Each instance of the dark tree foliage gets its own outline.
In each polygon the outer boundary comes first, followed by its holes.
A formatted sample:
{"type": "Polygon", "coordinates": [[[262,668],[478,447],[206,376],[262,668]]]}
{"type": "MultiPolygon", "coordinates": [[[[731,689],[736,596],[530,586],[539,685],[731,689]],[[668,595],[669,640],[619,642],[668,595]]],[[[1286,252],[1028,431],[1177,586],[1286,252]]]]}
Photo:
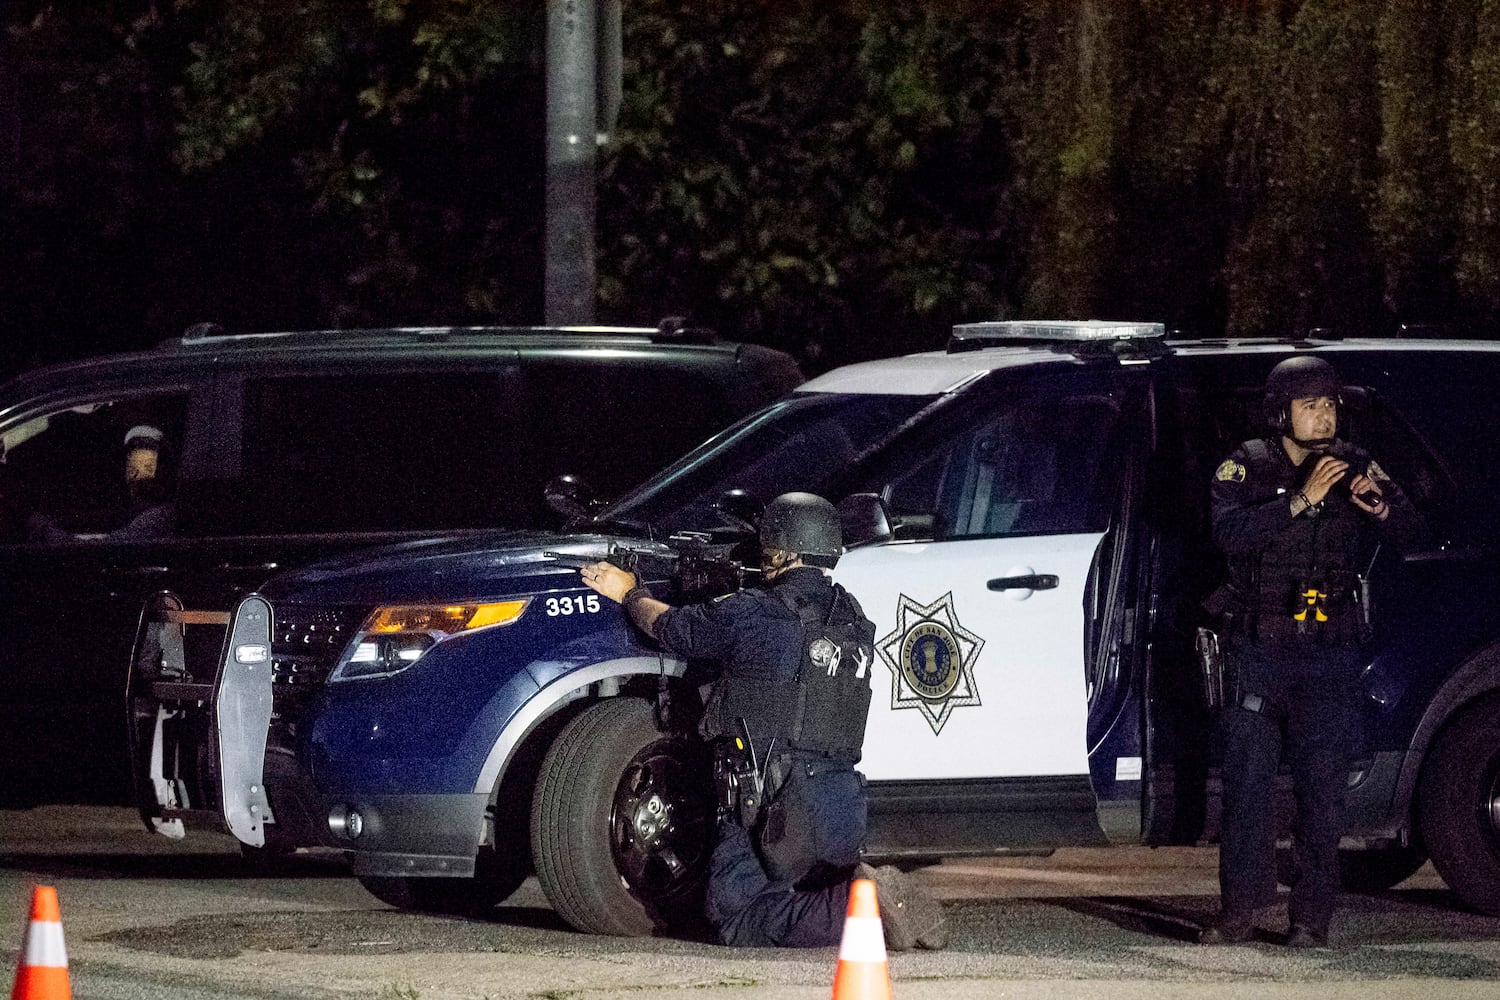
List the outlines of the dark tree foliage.
{"type": "MultiPolygon", "coordinates": [[[[1405,321],[1491,323],[1500,318],[1500,6],[1486,0],[1255,0],[1232,4],[1152,0],[626,0],[624,106],[612,141],[599,152],[600,319],[639,322],[685,313],[731,336],[789,348],[811,367],[939,344],[953,321],[1030,316],[1143,318],[1206,334],[1276,334],[1319,325],[1382,333],[1405,321]]],[[[4,227],[0,368],[153,341],[204,318],[241,330],[399,323],[534,322],[541,318],[543,4],[470,0],[124,0],[70,6],[24,0],[7,6],[0,69],[0,221],[4,227]]]]}
{"type": "Polygon", "coordinates": [[[532,322],[540,311],[541,83],[535,16],[518,17],[486,4],[392,2],[371,4],[122,0],[110,5],[13,4],[6,36],[9,83],[0,106],[9,119],[3,193],[7,368],[110,348],[147,345],[203,319],[235,330],[415,323],[532,322]]]}
{"type": "Polygon", "coordinates": [[[992,316],[1022,273],[1026,247],[1006,244],[1018,191],[1011,117],[999,92],[1009,84],[993,67],[1007,66],[1018,54],[1020,25],[1012,13],[961,29],[962,10],[950,14],[919,5],[839,4],[805,0],[774,5],[675,3],[630,8],[626,24],[626,95],[622,126],[601,182],[600,299],[613,312],[651,314],[683,309],[719,328],[802,352],[814,362],[888,353],[944,330],[956,319],[992,316]]]}

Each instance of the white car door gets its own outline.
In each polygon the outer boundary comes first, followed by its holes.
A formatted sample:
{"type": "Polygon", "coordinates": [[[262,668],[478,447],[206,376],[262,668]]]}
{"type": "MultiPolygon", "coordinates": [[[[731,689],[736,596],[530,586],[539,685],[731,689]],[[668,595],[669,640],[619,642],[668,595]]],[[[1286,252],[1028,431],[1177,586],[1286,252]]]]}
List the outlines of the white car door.
{"type": "Polygon", "coordinates": [[[835,576],[851,591],[876,627],[872,701],[860,769],[874,782],[1088,775],[1084,600],[1091,566],[1115,505],[1125,389],[1118,368],[1081,368],[1001,385],[950,425],[888,460],[886,470],[867,485],[880,490],[899,524],[895,541],[854,549],[840,561],[835,576]]]}
{"type": "Polygon", "coordinates": [[[874,687],[861,768],[871,780],[934,779],[1079,774],[1088,773],[1085,729],[1087,714],[1083,654],[1083,592],[1089,569],[1102,532],[1061,535],[890,544],[854,550],[839,564],[837,577],[851,589],[876,627],[876,662],[872,666],[874,687]]]}

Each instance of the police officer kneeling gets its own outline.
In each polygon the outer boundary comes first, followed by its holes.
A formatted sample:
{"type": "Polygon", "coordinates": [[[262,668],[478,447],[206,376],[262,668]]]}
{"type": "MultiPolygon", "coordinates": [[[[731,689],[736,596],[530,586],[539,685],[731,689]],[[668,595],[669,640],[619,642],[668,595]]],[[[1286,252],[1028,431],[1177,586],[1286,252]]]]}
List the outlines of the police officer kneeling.
{"type": "Polygon", "coordinates": [[[942,910],[893,868],[871,869],[859,861],[866,823],[864,779],[854,767],[860,756],[871,693],[874,627],[853,597],[827,576],[843,549],[838,513],[828,501],[808,493],[788,493],[767,505],[760,524],[763,587],[743,590],[703,604],[672,607],[656,599],[627,572],[603,561],[582,569],[585,584],[623,605],[633,623],[680,657],[719,661],[722,672],[705,710],[704,731],[717,747],[716,771],[721,791],[719,838],[711,860],[705,912],[725,945],[826,947],[840,942],[852,876],[876,880],[888,948],[941,947],[947,938],[942,910]]]}
{"type": "Polygon", "coordinates": [[[1234,943],[1253,938],[1255,910],[1272,903],[1276,894],[1274,782],[1283,752],[1291,769],[1295,800],[1293,833],[1296,874],[1291,893],[1289,947],[1325,946],[1339,890],[1338,845],[1343,826],[1343,798],[1358,727],[1358,679],[1363,628],[1359,571],[1370,564],[1376,542],[1390,541],[1405,549],[1421,530],[1420,520],[1400,490],[1367,453],[1336,438],[1342,386],[1333,367],[1319,357],[1301,356],[1278,363],[1267,379],[1265,402],[1277,437],[1245,442],[1218,467],[1212,485],[1213,537],[1228,559],[1230,580],[1209,602],[1209,610],[1224,613],[1223,641],[1237,683],[1224,712],[1223,805],[1220,858],[1221,914],[1199,936],[1203,943],[1234,943]]]}

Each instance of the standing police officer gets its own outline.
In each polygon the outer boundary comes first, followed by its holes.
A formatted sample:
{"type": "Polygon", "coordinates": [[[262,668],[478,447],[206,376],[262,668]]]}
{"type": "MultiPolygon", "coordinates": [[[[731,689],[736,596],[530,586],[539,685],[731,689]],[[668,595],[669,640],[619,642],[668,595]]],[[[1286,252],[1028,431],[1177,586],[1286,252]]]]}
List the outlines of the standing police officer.
{"type": "Polygon", "coordinates": [[[1359,573],[1371,563],[1375,543],[1389,539],[1401,548],[1420,528],[1420,521],[1399,489],[1368,454],[1336,438],[1342,385],[1333,367],[1319,357],[1303,355],[1279,363],[1266,383],[1266,411],[1280,437],[1245,442],[1217,468],[1212,485],[1212,535],[1229,560],[1230,582],[1212,599],[1210,610],[1223,611],[1226,653],[1238,683],[1224,712],[1223,803],[1220,862],[1221,914],[1199,934],[1203,943],[1234,943],[1253,938],[1255,910],[1273,902],[1276,891],[1274,781],[1283,751],[1291,768],[1295,801],[1293,833],[1296,874],[1291,892],[1289,947],[1325,947],[1339,889],[1338,843],[1343,827],[1343,796],[1358,729],[1358,677],[1363,627],[1359,573]]]}
{"type": "Polygon", "coordinates": [[[656,599],[627,572],[604,561],[583,568],[582,579],[590,588],[622,604],[635,625],[681,657],[719,661],[723,671],[705,710],[704,731],[719,750],[718,770],[733,804],[721,800],[719,839],[711,859],[705,911],[725,945],[826,947],[840,942],[852,873],[876,879],[889,947],[941,947],[946,932],[940,906],[920,895],[894,867],[871,871],[858,863],[866,826],[864,779],[854,766],[860,757],[871,692],[874,628],[853,597],[827,577],[843,549],[838,513],[828,501],[808,493],[788,493],[769,503],[759,526],[765,587],[740,591],[702,604],[674,608],[656,599]]]}

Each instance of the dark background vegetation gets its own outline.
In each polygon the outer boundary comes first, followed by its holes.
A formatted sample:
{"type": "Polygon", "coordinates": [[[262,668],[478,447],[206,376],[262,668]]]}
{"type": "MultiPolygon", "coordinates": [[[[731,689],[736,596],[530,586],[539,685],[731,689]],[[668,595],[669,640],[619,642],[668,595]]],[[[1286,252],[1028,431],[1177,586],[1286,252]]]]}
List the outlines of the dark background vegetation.
{"type": "MultiPolygon", "coordinates": [[[[1138,318],[1204,334],[1278,334],[1317,326],[1386,333],[1402,322],[1459,322],[1484,333],[1500,316],[1500,4],[1479,0],[973,0],[625,0],[625,102],[614,140],[600,152],[598,260],[600,320],[646,322],[685,313],[728,336],[786,347],[814,371],[833,363],[940,344],[953,321],[1011,317],[1138,318]]],[[[379,0],[101,0],[77,5],[16,0],[4,6],[0,61],[0,375],[56,358],[153,343],[209,318],[233,330],[542,320],[543,1],[379,0]]]]}

